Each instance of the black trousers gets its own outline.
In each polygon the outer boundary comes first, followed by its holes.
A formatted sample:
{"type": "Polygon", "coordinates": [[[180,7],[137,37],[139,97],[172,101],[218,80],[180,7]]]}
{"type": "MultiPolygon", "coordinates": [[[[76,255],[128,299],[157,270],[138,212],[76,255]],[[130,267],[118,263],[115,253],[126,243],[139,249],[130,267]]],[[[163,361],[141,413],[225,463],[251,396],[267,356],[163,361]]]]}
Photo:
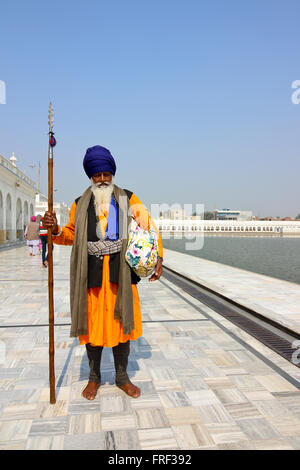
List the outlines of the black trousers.
{"type": "MultiPolygon", "coordinates": [[[[116,346],[112,348],[116,373],[116,385],[120,386],[124,385],[129,382],[129,378],[127,373],[128,359],[130,351],[130,340],[125,343],[120,343],[116,346]]],[[[100,366],[101,362],[101,358],[103,347],[101,346],[92,346],[89,342],[86,345],[87,354],[89,362],[90,370],[89,381],[95,382],[100,384],[101,382],[100,366]]]]}
{"type": "Polygon", "coordinates": [[[42,242],[42,262],[48,261],[48,253],[46,257],[47,246],[47,242],[48,236],[46,235],[42,235],[44,236],[40,236],[41,244],[42,242]]]}

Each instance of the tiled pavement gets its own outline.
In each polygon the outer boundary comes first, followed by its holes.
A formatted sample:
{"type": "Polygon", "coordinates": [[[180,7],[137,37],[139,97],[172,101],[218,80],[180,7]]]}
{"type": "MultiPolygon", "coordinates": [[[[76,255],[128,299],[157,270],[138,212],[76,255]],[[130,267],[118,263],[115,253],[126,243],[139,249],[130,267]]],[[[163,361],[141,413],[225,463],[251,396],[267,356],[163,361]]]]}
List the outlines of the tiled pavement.
{"type": "Polygon", "coordinates": [[[45,325],[48,316],[47,293],[47,272],[41,265],[40,255],[32,259],[26,247],[0,252],[0,449],[235,449],[300,449],[300,374],[298,369],[202,304],[184,293],[164,279],[156,283],[140,282],[139,289],[143,314],[143,337],[132,343],[128,370],[133,381],[142,388],[142,396],[132,400],[114,385],[114,369],[111,348],[105,349],[101,366],[103,383],[94,402],[86,401],[80,396],[88,378],[88,364],[84,347],[79,346],[76,339],[69,338],[69,314],[68,262],[70,251],[69,247],[55,247],[55,301],[56,323],[55,331],[56,405],[49,405],[48,376],[48,330],[45,325]]]}

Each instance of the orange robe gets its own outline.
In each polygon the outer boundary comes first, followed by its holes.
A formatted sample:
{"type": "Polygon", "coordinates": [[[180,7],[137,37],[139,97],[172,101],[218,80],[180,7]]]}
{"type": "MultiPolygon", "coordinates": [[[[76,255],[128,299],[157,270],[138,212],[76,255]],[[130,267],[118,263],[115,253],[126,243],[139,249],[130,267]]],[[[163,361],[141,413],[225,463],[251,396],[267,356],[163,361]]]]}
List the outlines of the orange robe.
{"type": "MultiPolygon", "coordinates": [[[[109,277],[109,255],[104,255],[103,260],[102,285],[99,287],[88,288],[87,297],[88,334],[79,336],[80,344],[90,343],[94,346],[114,347],[120,343],[138,339],[142,334],[142,319],[137,285],[132,283],[134,323],[135,326],[130,335],[124,335],[121,322],[114,318],[114,311],[117,294],[118,284],[110,282],[109,277]]],[[[75,221],[76,201],[71,207],[68,224],[62,230],[62,234],[57,237],[53,237],[54,243],[62,245],[72,245],[74,240],[75,228],[75,221]]],[[[144,229],[149,228],[149,215],[139,199],[133,193],[130,199],[130,205],[133,215],[140,226],[144,229]]],[[[100,225],[103,236],[104,236],[107,224],[107,210],[104,214],[99,216],[100,225]]],[[[160,234],[156,227],[158,238],[159,256],[163,257],[163,249],[160,234]]]]}

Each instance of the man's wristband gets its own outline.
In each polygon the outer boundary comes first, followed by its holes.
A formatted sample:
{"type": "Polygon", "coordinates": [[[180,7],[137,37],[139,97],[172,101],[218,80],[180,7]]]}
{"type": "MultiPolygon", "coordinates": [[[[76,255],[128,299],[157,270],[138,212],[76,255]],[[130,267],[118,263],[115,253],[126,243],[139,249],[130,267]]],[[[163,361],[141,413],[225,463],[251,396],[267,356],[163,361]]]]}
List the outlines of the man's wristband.
{"type": "Polygon", "coordinates": [[[159,260],[163,261],[163,258],[159,256],[158,255],[157,260],[159,260]]]}
{"type": "Polygon", "coordinates": [[[52,234],[53,236],[57,237],[61,235],[62,234],[62,230],[59,225],[57,226],[58,232],[54,234],[52,231],[52,234]]]}

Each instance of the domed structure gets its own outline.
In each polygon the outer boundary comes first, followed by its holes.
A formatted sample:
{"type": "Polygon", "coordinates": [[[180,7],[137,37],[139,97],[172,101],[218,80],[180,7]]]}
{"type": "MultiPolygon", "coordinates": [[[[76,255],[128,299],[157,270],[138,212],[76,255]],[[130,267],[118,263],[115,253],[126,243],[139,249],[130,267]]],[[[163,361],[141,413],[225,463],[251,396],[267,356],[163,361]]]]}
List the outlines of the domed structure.
{"type": "Polygon", "coordinates": [[[16,163],[14,163],[18,160],[17,159],[15,156],[14,152],[12,152],[12,157],[11,155],[10,160],[13,166],[16,167],[16,163]]]}

